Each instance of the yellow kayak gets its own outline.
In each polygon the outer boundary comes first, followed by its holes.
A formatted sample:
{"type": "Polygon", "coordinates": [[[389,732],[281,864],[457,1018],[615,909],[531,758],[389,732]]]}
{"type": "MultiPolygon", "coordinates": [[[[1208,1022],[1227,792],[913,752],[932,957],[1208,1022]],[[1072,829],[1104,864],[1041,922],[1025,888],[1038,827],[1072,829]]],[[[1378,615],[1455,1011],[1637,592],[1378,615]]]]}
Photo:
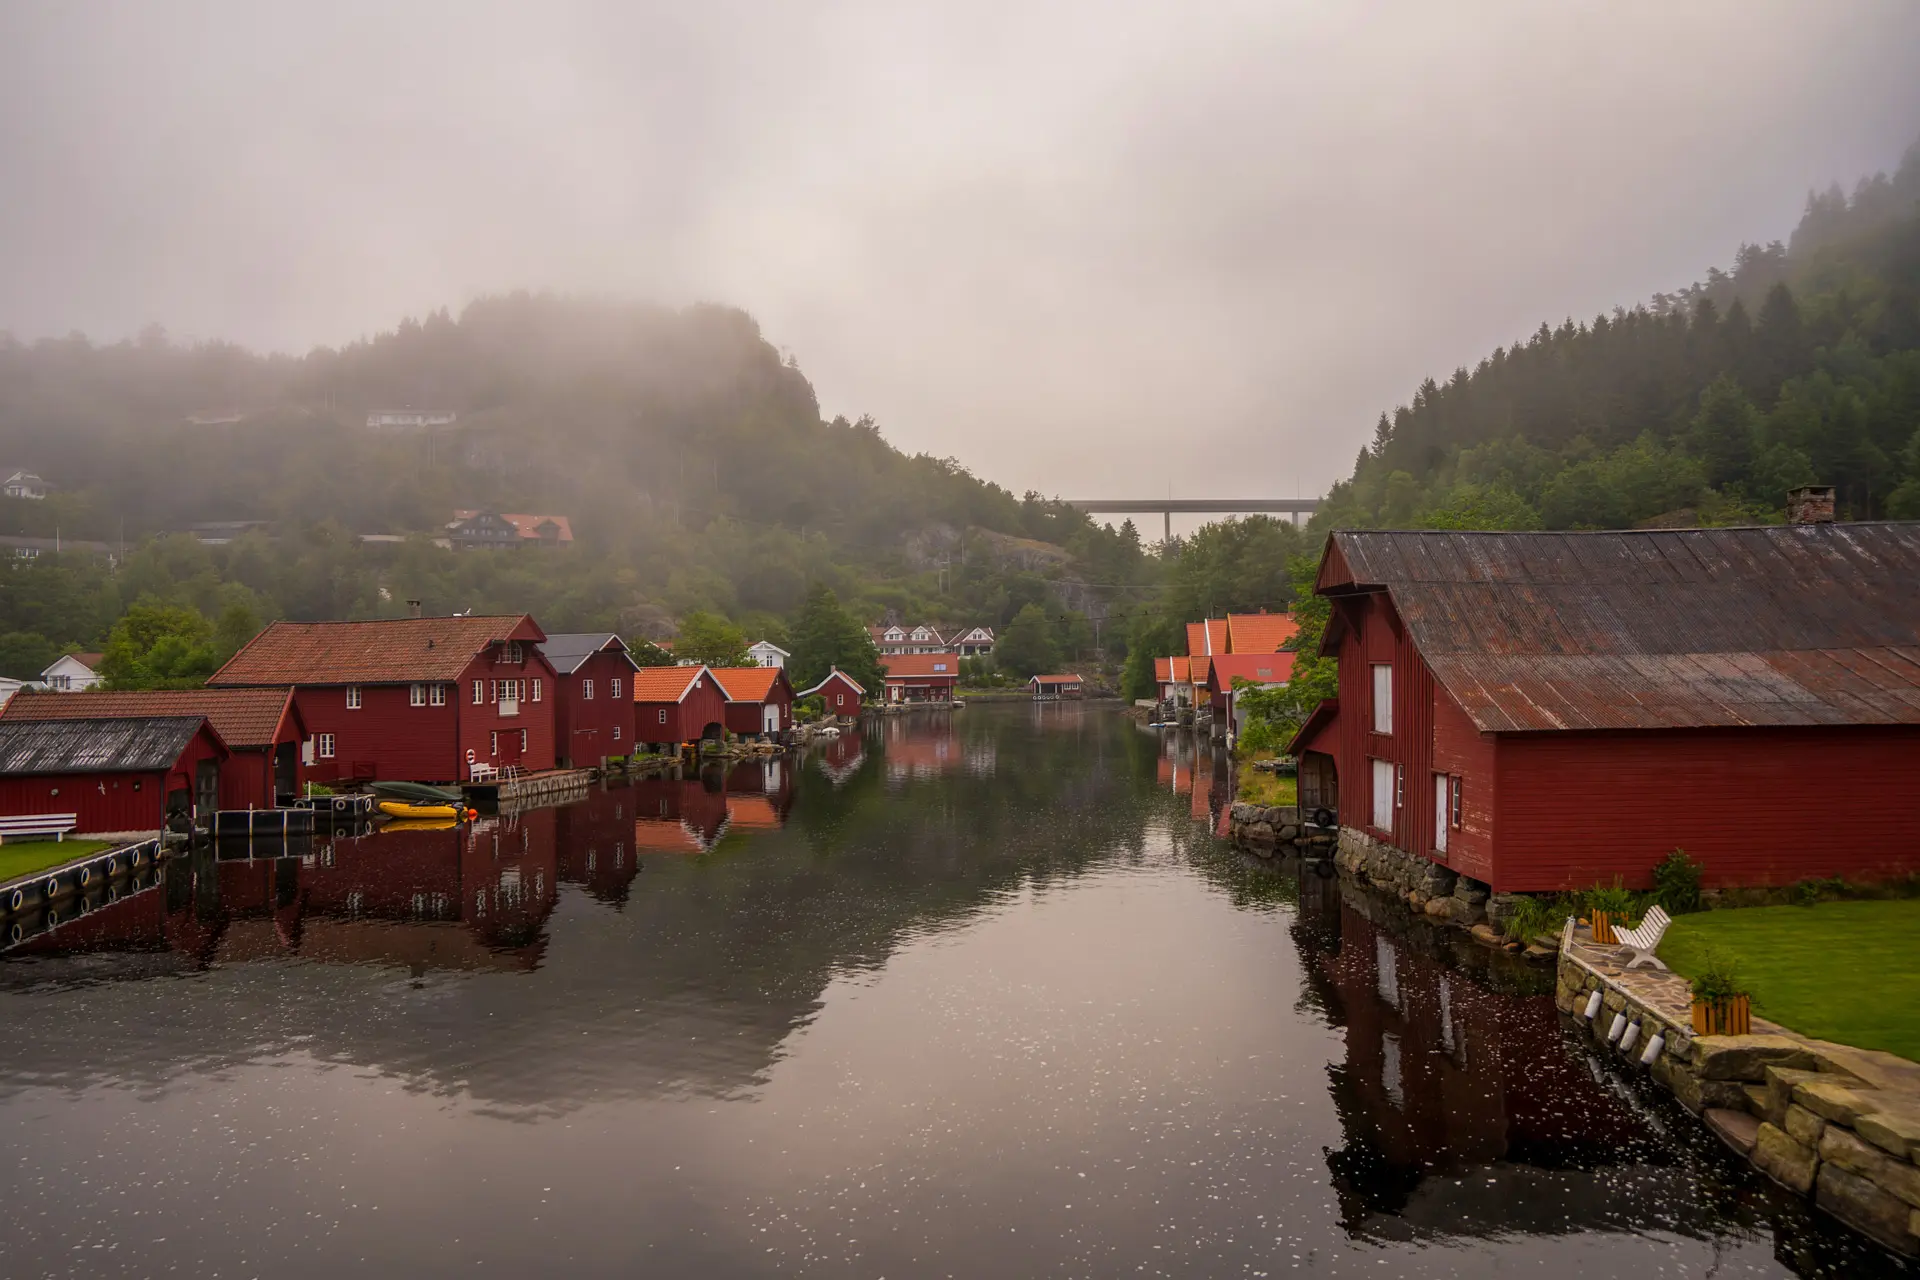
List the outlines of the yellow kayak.
{"type": "Polygon", "coordinates": [[[468,811],[461,806],[449,805],[409,804],[393,801],[380,801],[377,806],[380,812],[392,818],[403,819],[451,820],[456,821],[468,815],[468,811]]]}
{"type": "Polygon", "coordinates": [[[380,830],[387,833],[406,831],[451,830],[459,826],[459,822],[451,818],[435,819],[397,818],[383,825],[380,830]]]}

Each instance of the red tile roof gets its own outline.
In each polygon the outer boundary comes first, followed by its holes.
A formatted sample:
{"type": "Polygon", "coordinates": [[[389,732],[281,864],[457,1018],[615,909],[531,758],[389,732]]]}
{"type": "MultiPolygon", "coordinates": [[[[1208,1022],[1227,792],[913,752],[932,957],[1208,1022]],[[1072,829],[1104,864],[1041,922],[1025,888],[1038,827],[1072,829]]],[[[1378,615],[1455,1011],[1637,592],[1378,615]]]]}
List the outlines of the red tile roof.
{"type": "Polygon", "coordinates": [[[212,686],[371,684],[458,680],[472,659],[494,642],[517,639],[531,646],[546,638],[528,614],[310,623],[276,622],[264,629],[207,682],[212,686]]]}
{"type": "Polygon", "coordinates": [[[1290,678],[1297,655],[1291,652],[1226,655],[1212,658],[1208,683],[1223,690],[1230,689],[1235,678],[1242,678],[1264,684],[1286,683],[1290,678]]]}
{"type": "Polygon", "coordinates": [[[706,666],[686,666],[640,668],[633,673],[633,701],[638,702],[679,702],[691,691],[697,678],[710,673],[706,666]]]}
{"type": "MultiPolygon", "coordinates": [[[[564,515],[509,513],[499,513],[500,518],[514,525],[520,539],[542,541],[537,528],[543,522],[550,521],[557,526],[558,531],[553,541],[569,543],[574,540],[569,517],[564,515]]],[[[461,509],[453,513],[455,522],[468,520],[482,513],[477,510],[461,509]]]]}
{"type": "Polygon", "coordinates": [[[728,701],[764,703],[784,673],[779,667],[747,667],[743,668],[710,668],[728,701]]]}
{"type": "Polygon", "coordinates": [[[205,717],[231,749],[263,748],[272,745],[283,717],[287,714],[293,689],[283,686],[252,688],[143,691],[92,691],[61,693],[20,690],[0,711],[0,721],[41,721],[162,717],[197,715],[205,717]]]}
{"type": "Polygon", "coordinates": [[[951,654],[902,654],[882,656],[881,663],[888,679],[909,678],[958,678],[960,658],[951,654]]]}
{"type": "Polygon", "coordinates": [[[1211,669],[1213,659],[1207,655],[1190,656],[1188,660],[1190,679],[1193,684],[1203,684],[1207,682],[1211,669]]]}
{"type": "Polygon", "coordinates": [[[1234,654],[1278,652],[1283,644],[1298,632],[1298,622],[1288,614],[1228,614],[1229,651],[1234,654]]]}

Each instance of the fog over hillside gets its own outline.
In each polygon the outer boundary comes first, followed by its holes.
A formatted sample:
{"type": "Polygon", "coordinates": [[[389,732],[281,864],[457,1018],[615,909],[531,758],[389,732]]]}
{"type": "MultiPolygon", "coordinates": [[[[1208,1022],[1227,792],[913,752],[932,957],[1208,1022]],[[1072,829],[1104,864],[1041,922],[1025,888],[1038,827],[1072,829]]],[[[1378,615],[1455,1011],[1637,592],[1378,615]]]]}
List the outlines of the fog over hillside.
{"type": "Polygon", "coordinates": [[[1892,167],[1920,124],[1920,9],[1908,3],[1646,6],[975,5],[934,7],[855,2],[826,5],[329,5],[5,6],[0,21],[0,328],[25,339],[77,330],[113,342],[157,321],[178,338],[217,338],[296,352],[389,329],[401,319],[517,288],[743,306],[808,374],[827,416],[872,414],[901,448],[955,456],[1012,490],[1200,493],[1221,483],[1181,460],[1260,451],[1230,484],[1265,492],[1318,491],[1347,472],[1378,418],[1420,384],[1566,314],[1581,318],[1699,278],[1740,242],[1786,235],[1809,188],[1892,167]]]}

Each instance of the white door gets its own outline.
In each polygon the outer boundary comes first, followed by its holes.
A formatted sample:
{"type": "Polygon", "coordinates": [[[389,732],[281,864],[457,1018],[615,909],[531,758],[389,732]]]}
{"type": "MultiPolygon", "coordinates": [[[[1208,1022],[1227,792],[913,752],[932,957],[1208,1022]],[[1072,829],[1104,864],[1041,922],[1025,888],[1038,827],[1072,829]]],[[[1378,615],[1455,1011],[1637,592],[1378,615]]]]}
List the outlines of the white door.
{"type": "Polygon", "coordinates": [[[1449,825],[1449,777],[1444,774],[1434,774],[1435,848],[1444,854],[1448,849],[1449,825]]]}
{"type": "Polygon", "coordinates": [[[1371,823],[1375,829],[1385,832],[1391,832],[1393,828],[1395,779],[1395,765],[1391,761],[1376,759],[1371,762],[1372,797],[1371,802],[1371,823]]]}
{"type": "Polygon", "coordinates": [[[780,728],[780,711],[778,706],[773,704],[763,704],[762,716],[764,732],[777,733],[780,728]]]}

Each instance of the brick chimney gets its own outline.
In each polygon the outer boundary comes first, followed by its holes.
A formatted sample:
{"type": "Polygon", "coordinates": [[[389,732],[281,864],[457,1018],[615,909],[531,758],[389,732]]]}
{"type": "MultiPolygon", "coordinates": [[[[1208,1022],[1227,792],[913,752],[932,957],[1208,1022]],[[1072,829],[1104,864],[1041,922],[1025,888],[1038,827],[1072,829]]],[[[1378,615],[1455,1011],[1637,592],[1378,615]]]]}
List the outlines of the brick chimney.
{"type": "Polygon", "coordinates": [[[1835,489],[1831,486],[1808,485],[1793,489],[1788,493],[1787,506],[1788,523],[1796,525],[1834,523],[1835,489]]]}
{"type": "MultiPolygon", "coordinates": [[[[418,619],[423,616],[422,607],[422,601],[417,599],[410,599],[406,601],[409,618],[418,619]]],[[[1829,490],[1829,513],[1831,509],[1831,499],[1829,490]]]]}

